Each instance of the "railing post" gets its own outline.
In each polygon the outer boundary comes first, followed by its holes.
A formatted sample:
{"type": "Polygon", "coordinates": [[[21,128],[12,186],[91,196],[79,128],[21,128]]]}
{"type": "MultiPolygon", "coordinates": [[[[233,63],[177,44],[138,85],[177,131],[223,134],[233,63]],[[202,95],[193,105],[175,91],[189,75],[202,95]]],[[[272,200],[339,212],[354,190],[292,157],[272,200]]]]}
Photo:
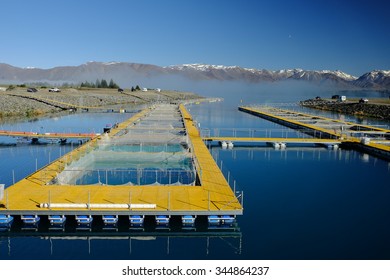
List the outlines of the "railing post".
{"type": "Polygon", "coordinates": [[[131,191],[129,191],[129,209],[131,212],[131,191]]]}
{"type": "Polygon", "coordinates": [[[90,190],[88,190],[88,210],[90,210],[90,190]]]}
{"type": "Polygon", "coordinates": [[[208,211],[210,211],[210,191],[208,191],[208,211]]]}
{"type": "Polygon", "coordinates": [[[170,208],[171,205],[170,204],[170,196],[171,198],[170,194],[170,190],[168,193],[168,209],[166,210],[170,211],[171,206],[170,208]]]}

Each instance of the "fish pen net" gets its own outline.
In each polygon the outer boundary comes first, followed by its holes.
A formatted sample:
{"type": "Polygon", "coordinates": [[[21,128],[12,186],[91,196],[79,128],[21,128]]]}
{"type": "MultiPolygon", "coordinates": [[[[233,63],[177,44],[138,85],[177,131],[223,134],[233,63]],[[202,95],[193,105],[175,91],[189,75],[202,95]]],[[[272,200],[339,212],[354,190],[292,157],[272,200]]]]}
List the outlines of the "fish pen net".
{"type": "Polygon", "coordinates": [[[176,105],[161,105],[144,117],[113,136],[105,134],[95,147],[84,156],[72,162],[53,180],[52,184],[67,185],[89,185],[93,184],[114,185],[194,185],[196,181],[196,172],[192,155],[188,147],[188,139],[179,109],[176,105]]]}

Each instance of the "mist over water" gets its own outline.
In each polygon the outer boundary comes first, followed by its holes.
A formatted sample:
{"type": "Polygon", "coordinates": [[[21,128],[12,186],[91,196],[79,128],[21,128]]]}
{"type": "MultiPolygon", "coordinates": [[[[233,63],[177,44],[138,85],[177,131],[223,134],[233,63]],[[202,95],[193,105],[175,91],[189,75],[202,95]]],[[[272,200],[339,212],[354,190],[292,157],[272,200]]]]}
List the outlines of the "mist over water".
{"type": "Polygon", "coordinates": [[[193,92],[206,97],[219,97],[224,98],[226,105],[236,105],[242,103],[246,104],[257,103],[284,103],[297,102],[318,96],[328,98],[335,94],[346,95],[347,97],[366,97],[371,98],[382,97],[389,98],[389,93],[378,92],[373,90],[346,90],[333,85],[325,84],[317,84],[313,82],[299,81],[289,81],[267,82],[253,83],[234,81],[220,81],[216,80],[202,81],[191,80],[181,77],[153,79],[143,81],[147,87],[156,88],[173,89],[181,91],[186,91],[193,92]]]}

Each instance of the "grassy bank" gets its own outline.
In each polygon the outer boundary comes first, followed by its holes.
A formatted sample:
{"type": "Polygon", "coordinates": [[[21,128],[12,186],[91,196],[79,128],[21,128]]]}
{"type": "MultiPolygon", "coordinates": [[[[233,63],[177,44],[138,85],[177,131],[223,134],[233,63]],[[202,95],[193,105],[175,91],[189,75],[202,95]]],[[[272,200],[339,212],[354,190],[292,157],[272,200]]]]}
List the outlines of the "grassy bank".
{"type": "Polygon", "coordinates": [[[60,92],[51,92],[46,88],[37,88],[38,92],[27,92],[27,88],[23,87],[16,87],[10,90],[0,92],[0,118],[17,117],[32,117],[42,115],[55,113],[67,110],[71,108],[80,108],[84,107],[106,109],[114,107],[124,109],[134,107],[134,105],[144,104],[156,102],[176,102],[180,100],[187,100],[200,98],[194,93],[167,90],[155,91],[156,90],[140,91],[131,91],[127,89],[120,93],[117,89],[81,88],[62,88],[60,92]]]}

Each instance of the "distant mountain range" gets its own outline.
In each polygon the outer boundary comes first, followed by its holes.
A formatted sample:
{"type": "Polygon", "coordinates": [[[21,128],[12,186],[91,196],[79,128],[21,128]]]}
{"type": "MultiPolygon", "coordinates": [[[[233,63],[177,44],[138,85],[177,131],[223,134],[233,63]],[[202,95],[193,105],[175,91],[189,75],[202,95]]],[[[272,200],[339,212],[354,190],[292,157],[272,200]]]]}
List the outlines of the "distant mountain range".
{"type": "Polygon", "coordinates": [[[77,66],[66,66],[56,67],[49,69],[42,69],[30,67],[24,68],[15,67],[4,63],[0,63],[0,83],[5,84],[28,83],[47,83],[51,84],[72,83],[80,83],[86,81],[93,82],[97,79],[112,79],[120,85],[126,87],[136,84],[138,80],[146,81],[170,79],[172,81],[177,78],[200,81],[208,80],[229,81],[240,81],[254,83],[274,82],[291,80],[300,81],[305,81],[322,85],[330,85],[339,87],[345,89],[363,89],[390,90],[390,71],[382,70],[376,70],[366,73],[360,77],[356,77],[340,71],[291,69],[274,71],[262,69],[243,68],[238,66],[230,66],[199,64],[186,64],[163,67],[147,64],[116,62],[90,62],[77,66]]]}

